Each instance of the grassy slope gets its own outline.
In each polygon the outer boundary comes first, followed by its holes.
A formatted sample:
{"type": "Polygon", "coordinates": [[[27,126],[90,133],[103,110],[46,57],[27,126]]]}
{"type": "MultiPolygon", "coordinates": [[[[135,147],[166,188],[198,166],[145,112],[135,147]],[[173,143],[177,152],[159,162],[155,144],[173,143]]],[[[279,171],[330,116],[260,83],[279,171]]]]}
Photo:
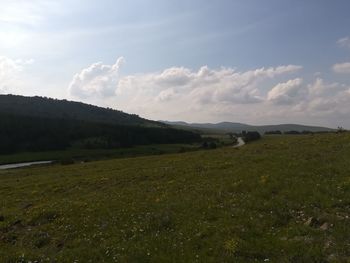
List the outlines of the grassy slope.
{"type": "Polygon", "coordinates": [[[269,137],[239,149],[223,148],[217,150],[168,155],[104,161],[65,166],[40,167],[0,172],[0,212],[4,217],[4,222],[0,222],[0,262],[14,262],[19,259],[67,262],[73,262],[75,258],[82,262],[133,262],[263,262],[266,258],[273,262],[346,262],[350,255],[349,239],[350,233],[349,213],[350,209],[350,134],[327,134],[329,135],[269,137]],[[326,230],[303,224],[311,216],[329,224],[326,230]]]}

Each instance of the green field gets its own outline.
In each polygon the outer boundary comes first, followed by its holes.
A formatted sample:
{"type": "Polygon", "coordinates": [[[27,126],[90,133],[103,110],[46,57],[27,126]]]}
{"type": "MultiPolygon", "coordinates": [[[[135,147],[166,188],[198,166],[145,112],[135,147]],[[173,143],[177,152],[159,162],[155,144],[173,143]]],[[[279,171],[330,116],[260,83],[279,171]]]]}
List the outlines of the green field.
{"type": "Polygon", "coordinates": [[[238,149],[226,147],[215,150],[91,162],[71,165],[56,165],[5,171],[0,171],[0,262],[229,262],[349,262],[350,254],[350,133],[296,136],[271,136],[238,149]]]}
{"type": "MultiPolygon", "coordinates": [[[[0,154],[0,165],[36,161],[48,161],[65,162],[69,160],[78,162],[83,161],[90,161],[107,159],[111,159],[133,157],[179,153],[194,151],[202,149],[202,143],[193,143],[191,144],[162,144],[140,145],[127,148],[107,149],[81,149],[72,147],[65,150],[40,152],[22,152],[10,154],[0,154]]],[[[235,144],[235,140],[231,139],[228,135],[220,134],[215,134],[213,135],[208,135],[202,136],[203,140],[214,140],[217,147],[221,147],[235,144]]]]}
{"type": "Polygon", "coordinates": [[[28,152],[9,154],[0,155],[0,165],[5,164],[38,161],[49,161],[53,160],[58,162],[72,159],[76,161],[89,161],[102,159],[119,158],[134,157],[152,155],[157,155],[197,150],[200,146],[199,144],[157,144],[153,145],[143,145],[126,148],[110,149],[79,149],[71,148],[66,150],[41,152],[28,152]]]}

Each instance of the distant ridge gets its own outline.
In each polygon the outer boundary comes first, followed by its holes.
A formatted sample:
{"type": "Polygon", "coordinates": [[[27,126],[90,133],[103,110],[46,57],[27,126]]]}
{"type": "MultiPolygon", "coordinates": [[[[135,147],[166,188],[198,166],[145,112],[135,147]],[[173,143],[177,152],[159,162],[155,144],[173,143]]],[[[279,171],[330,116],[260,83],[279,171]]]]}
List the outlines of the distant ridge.
{"type": "Polygon", "coordinates": [[[255,131],[263,133],[270,131],[274,131],[278,130],[282,132],[292,131],[296,131],[300,132],[304,131],[319,132],[325,132],[334,131],[334,129],[329,128],[325,127],[313,126],[294,124],[288,124],[268,125],[264,125],[258,126],[232,122],[208,123],[188,123],[181,121],[173,121],[175,122],[167,121],[160,121],[168,125],[179,126],[197,129],[206,129],[219,130],[227,132],[255,131]]]}
{"type": "Polygon", "coordinates": [[[0,95],[0,114],[9,114],[18,116],[36,117],[54,119],[64,119],[96,122],[109,124],[128,125],[134,125],[152,127],[163,127],[167,125],[161,123],[145,119],[133,114],[128,114],[114,109],[104,108],[80,102],[68,101],[36,96],[34,97],[29,97],[14,95],[0,95]]]}

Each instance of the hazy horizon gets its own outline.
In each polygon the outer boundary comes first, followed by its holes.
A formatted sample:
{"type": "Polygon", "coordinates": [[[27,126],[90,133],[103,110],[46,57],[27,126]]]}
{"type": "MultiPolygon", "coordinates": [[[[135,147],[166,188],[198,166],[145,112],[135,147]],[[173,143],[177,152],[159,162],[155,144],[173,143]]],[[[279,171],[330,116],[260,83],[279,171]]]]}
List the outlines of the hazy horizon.
{"type": "Polygon", "coordinates": [[[134,0],[126,2],[106,0],[98,1],[52,1],[48,0],[16,1],[2,0],[0,6],[0,94],[34,95],[78,101],[120,110],[154,120],[181,121],[203,123],[216,123],[224,121],[246,123],[255,125],[289,123],[334,127],[341,126],[350,129],[350,31],[349,2],[344,0],[295,2],[291,0],[247,1],[224,1],[216,2],[195,0],[170,2],[156,0],[151,2],[134,0]]]}

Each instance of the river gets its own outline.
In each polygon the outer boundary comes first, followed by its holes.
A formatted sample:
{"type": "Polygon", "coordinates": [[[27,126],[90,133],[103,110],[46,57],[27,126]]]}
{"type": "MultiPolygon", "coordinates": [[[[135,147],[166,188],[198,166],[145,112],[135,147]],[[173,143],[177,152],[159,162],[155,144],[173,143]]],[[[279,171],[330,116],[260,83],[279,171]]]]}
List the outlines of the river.
{"type": "Polygon", "coordinates": [[[237,144],[232,147],[237,148],[242,146],[246,144],[245,143],[244,140],[240,137],[238,137],[237,140],[237,144]]]}
{"type": "Polygon", "coordinates": [[[54,161],[37,161],[35,162],[30,162],[18,163],[10,164],[0,165],[0,170],[14,169],[17,168],[27,167],[35,165],[50,164],[54,161]]]}

